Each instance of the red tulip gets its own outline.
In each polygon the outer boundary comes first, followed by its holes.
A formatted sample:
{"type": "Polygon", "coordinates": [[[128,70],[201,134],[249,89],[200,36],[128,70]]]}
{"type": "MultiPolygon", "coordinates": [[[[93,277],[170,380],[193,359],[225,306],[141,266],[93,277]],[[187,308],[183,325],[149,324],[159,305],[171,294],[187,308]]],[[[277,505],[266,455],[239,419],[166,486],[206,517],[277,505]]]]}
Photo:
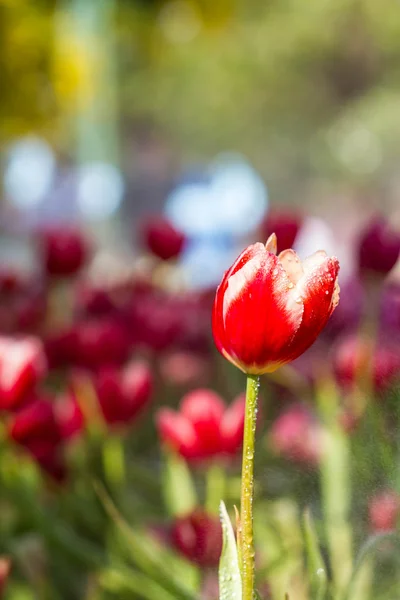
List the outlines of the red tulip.
{"type": "Polygon", "coordinates": [[[167,408],[160,409],[157,416],[157,425],[160,437],[163,443],[173,449],[186,459],[190,461],[200,461],[213,458],[221,458],[235,455],[241,447],[243,437],[244,415],[245,404],[243,395],[240,395],[228,408],[216,393],[207,389],[199,389],[189,393],[182,399],[180,413],[167,408]]]}
{"type": "Polygon", "coordinates": [[[367,227],[363,232],[359,244],[359,265],[361,270],[366,271],[370,271],[384,275],[388,273],[393,267],[397,261],[400,251],[400,231],[395,229],[391,224],[383,219],[378,217],[369,223],[367,227]]]}
{"type": "Polygon", "coordinates": [[[325,251],[318,251],[302,263],[293,250],[286,250],[275,256],[276,238],[272,235],[266,245],[257,243],[248,247],[225,274],[217,290],[213,313],[213,334],[216,345],[221,354],[246,373],[259,374],[274,371],[280,366],[300,356],[315,340],[327,322],[338,302],[339,296],[338,276],[339,264],[337,259],[327,257],[325,251]]]}
{"type": "Polygon", "coordinates": [[[104,368],[98,375],[95,382],[95,386],[101,409],[105,420],[110,424],[123,423],[127,424],[132,423],[147,405],[150,400],[153,384],[153,380],[150,368],[144,361],[134,361],[129,364],[120,372],[114,368],[104,368]]]}
{"type": "Polygon", "coordinates": [[[44,265],[47,275],[65,277],[72,276],[79,272],[87,260],[89,251],[87,243],[82,233],[78,230],[66,225],[61,225],[41,232],[40,242],[44,265]]]}
{"type": "Polygon", "coordinates": [[[171,530],[171,541],[173,546],[184,556],[192,562],[202,567],[217,567],[222,550],[222,529],[219,519],[209,515],[202,509],[197,509],[189,515],[176,519],[171,530]]]}
{"type": "Polygon", "coordinates": [[[26,396],[30,394],[37,383],[43,379],[47,372],[47,365],[45,356],[41,342],[37,338],[29,337],[19,339],[0,336],[0,409],[9,409],[14,408],[23,403],[26,396]]]}
{"type": "Polygon", "coordinates": [[[320,427],[311,413],[303,406],[298,404],[290,407],[276,419],[272,426],[270,434],[270,443],[274,452],[290,461],[313,466],[317,464],[319,460],[321,452],[321,446],[320,427]]]}
{"type": "Polygon", "coordinates": [[[302,225],[303,218],[299,214],[288,208],[269,212],[262,224],[261,229],[264,239],[268,239],[274,232],[276,234],[278,241],[277,252],[292,248],[302,225]]]}
{"type": "Polygon", "coordinates": [[[339,340],[334,350],[334,369],[337,380],[343,387],[347,388],[358,383],[365,382],[366,374],[370,378],[374,388],[383,391],[389,387],[400,375],[400,353],[399,346],[393,342],[389,343],[385,341],[378,341],[374,343],[371,339],[355,335],[351,335],[339,340]]]}
{"type": "Polygon", "coordinates": [[[151,217],[142,225],[142,240],[145,247],[156,256],[163,260],[167,260],[178,257],[183,248],[185,240],[185,236],[172,225],[163,215],[151,217]]]}
{"type": "Polygon", "coordinates": [[[377,494],[370,500],[368,509],[369,511],[369,521],[371,529],[375,533],[383,533],[392,531],[396,529],[396,523],[400,513],[400,496],[393,490],[386,490],[377,494]]]}

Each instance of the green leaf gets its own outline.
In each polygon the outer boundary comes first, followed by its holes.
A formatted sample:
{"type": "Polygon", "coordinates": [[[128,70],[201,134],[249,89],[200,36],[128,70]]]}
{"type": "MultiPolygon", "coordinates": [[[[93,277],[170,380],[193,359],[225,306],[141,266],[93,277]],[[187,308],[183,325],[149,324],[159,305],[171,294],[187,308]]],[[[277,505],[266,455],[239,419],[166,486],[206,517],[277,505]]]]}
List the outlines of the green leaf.
{"type": "MultiPolygon", "coordinates": [[[[129,551],[130,558],[138,569],[155,582],[159,584],[167,591],[171,592],[176,600],[193,600],[197,595],[197,578],[190,577],[186,568],[184,569],[182,561],[177,562],[171,554],[160,547],[150,538],[144,536],[139,532],[134,531],[122,516],[101,484],[94,482],[96,492],[106,512],[115,526],[116,530],[121,535],[120,539],[129,551]]],[[[196,569],[187,563],[187,568],[195,575],[196,569]]]]}
{"type": "Polygon", "coordinates": [[[190,472],[185,461],[175,453],[169,452],[165,452],[165,467],[163,471],[163,488],[165,504],[171,516],[181,516],[189,513],[197,506],[197,499],[193,481],[190,472]]]}
{"type": "Polygon", "coordinates": [[[322,557],[316,532],[310,511],[307,509],[304,513],[304,533],[307,562],[311,592],[311,596],[318,600],[323,598],[326,590],[327,583],[326,566],[322,557]]]}
{"type": "Polygon", "coordinates": [[[400,549],[400,535],[396,532],[388,532],[371,536],[364,544],[360,550],[356,559],[350,581],[344,596],[345,600],[350,600],[354,597],[360,597],[356,595],[360,585],[360,576],[362,580],[366,576],[368,583],[371,584],[371,578],[368,572],[369,569],[373,568],[373,564],[371,561],[378,550],[382,542],[390,541],[400,549]],[[363,567],[367,568],[367,573],[363,572],[363,567]]]}
{"type": "Polygon", "coordinates": [[[219,600],[242,600],[242,588],[237,549],[234,532],[224,503],[221,500],[220,507],[220,514],[223,536],[223,547],[219,567],[219,600]]]}

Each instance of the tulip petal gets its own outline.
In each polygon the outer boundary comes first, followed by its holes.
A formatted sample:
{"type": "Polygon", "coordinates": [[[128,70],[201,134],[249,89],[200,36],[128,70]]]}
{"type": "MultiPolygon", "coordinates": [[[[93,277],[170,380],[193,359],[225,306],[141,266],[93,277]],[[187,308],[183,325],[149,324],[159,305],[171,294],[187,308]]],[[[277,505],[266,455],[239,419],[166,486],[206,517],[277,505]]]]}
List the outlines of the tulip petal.
{"type": "Polygon", "coordinates": [[[230,276],[235,273],[249,260],[258,253],[265,252],[264,246],[260,243],[255,243],[257,244],[251,245],[242,252],[230,269],[226,271],[220,285],[219,285],[217,289],[212,318],[212,326],[215,344],[220,352],[225,355],[228,360],[231,360],[230,356],[225,354],[224,349],[226,344],[225,337],[225,329],[223,326],[223,313],[224,295],[228,285],[228,281],[230,276]]]}
{"type": "Polygon", "coordinates": [[[278,257],[280,262],[284,268],[290,280],[295,284],[300,280],[304,273],[303,266],[300,259],[295,251],[291,249],[287,249],[280,253],[278,257]]]}
{"type": "Polygon", "coordinates": [[[340,265],[336,257],[329,258],[320,250],[303,262],[304,276],[297,282],[296,291],[303,300],[304,306],[304,311],[300,328],[292,342],[289,351],[292,360],[304,352],[315,340],[324,327],[337,304],[339,299],[339,288],[337,280],[340,265]]]}

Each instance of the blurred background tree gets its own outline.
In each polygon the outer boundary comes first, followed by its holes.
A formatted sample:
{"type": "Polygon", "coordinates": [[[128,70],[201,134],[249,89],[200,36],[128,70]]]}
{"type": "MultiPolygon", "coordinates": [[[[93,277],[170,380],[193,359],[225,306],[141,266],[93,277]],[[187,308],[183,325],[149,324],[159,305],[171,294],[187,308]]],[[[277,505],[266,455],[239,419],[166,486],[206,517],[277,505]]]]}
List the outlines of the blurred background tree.
{"type": "MultiPolygon", "coordinates": [[[[70,122],[78,96],[87,93],[91,77],[101,69],[109,53],[100,52],[91,65],[85,50],[76,43],[74,25],[59,17],[92,6],[92,15],[106,5],[109,12],[106,33],[112,48],[111,69],[101,83],[101,95],[109,93],[105,104],[114,103],[123,140],[126,122],[150,121],[167,133],[182,151],[186,162],[208,158],[220,150],[235,149],[248,156],[268,180],[269,186],[277,198],[294,198],[305,193],[299,187],[302,182],[349,181],[358,186],[380,186],[384,179],[387,189],[395,182],[399,152],[397,140],[400,132],[397,112],[400,77],[400,5],[389,0],[377,3],[373,0],[313,0],[305,5],[297,0],[263,2],[192,0],[120,0],[112,2],[66,1],[1,0],[0,62],[2,141],[7,141],[24,131],[39,131],[57,146],[69,150],[72,146],[70,122]],[[70,53],[60,61],[60,37],[69,40],[70,53]]],[[[95,82],[91,102],[100,94],[95,82]]]]}

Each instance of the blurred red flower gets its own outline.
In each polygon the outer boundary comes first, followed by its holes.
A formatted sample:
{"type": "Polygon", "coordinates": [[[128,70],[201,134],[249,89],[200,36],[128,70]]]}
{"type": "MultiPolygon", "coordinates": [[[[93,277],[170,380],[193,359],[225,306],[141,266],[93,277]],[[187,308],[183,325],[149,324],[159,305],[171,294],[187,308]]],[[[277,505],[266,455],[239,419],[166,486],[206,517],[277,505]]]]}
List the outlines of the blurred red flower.
{"type": "Polygon", "coordinates": [[[47,363],[43,348],[39,339],[35,337],[12,338],[8,337],[0,336],[0,410],[12,409],[23,403],[26,396],[30,394],[37,383],[43,379],[47,373],[47,363]]]}
{"type": "Polygon", "coordinates": [[[392,531],[396,529],[396,523],[400,513],[400,496],[393,490],[385,490],[378,493],[370,499],[368,509],[370,527],[374,533],[382,533],[392,531]]]}
{"type": "Polygon", "coordinates": [[[294,250],[285,250],[276,256],[276,238],[272,235],[265,246],[259,242],[246,248],[224,276],[217,290],[213,313],[213,334],[216,345],[221,354],[243,371],[252,374],[260,374],[273,371],[299,356],[316,340],[339,301],[338,271],[339,265],[337,258],[329,258],[324,251],[318,251],[301,263],[294,250]]]}
{"type": "Polygon", "coordinates": [[[10,438],[16,443],[25,448],[37,462],[41,467],[45,471],[55,479],[60,481],[65,478],[66,472],[62,452],[62,438],[59,426],[56,417],[53,402],[46,398],[37,398],[14,414],[8,425],[8,433],[10,438]]]}
{"type": "Polygon", "coordinates": [[[400,375],[400,346],[394,342],[387,342],[383,340],[374,341],[367,337],[354,334],[341,338],[334,348],[333,362],[335,375],[339,384],[346,388],[359,384],[363,384],[370,380],[375,390],[385,391],[400,375]]]}
{"type": "Polygon", "coordinates": [[[205,568],[218,566],[219,561],[222,550],[222,529],[219,519],[213,516],[207,514],[204,510],[199,508],[194,511],[190,514],[176,519],[171,528],[171,540],[173,547],[189,560],[201,567],[205,568]]]}
{"type": "Polygon", "coordinates": [[[287,209],[273,210],[268,213],[261,226],[261,232],[263,239],[267,239],[274,233],[276,234],[278,242],[277,247],[277,252],[292,248],[302,225],[303,217],[292,209],[286,208],[287,209]]]}
{"type": "Polygon", "coordinates": [[[94,370],[104,366],[120,365],[128,358],[130,349],[130,343],[129,334],[126,327],[120,319],[108,317],[109,318],[96,319],[92,318],[79,322],[75,325],[76,335],[76,345],[74,351],[74,364],[94,370]]]}
{"type": "Polygon", "coordinates": [[[185,242],[185,236],[179,231],[162,215],[157,215],[148,218],[142,225],[141,232],[141,237],[144,247],[160,259],[167,260],[178,257],[182,250],[185,242]]]}
{"type": "Polygon", "coordinates": [[[383,275],[388,273],[393,267],[398,259],[400,251],[400,231],[396,229],[382,217],[375,217],[367,226],[360,236],[359,247],[359,266],[361,271],[371,271],[383,275]]]}
{"type": "Polygon", "coordinates": [[[234,456],[241,447],[243,436],[245,402],[244,395],[240,395],[228,408],[219,395],[208,389],[199,389],[186,394],[182,400],[179,413],[168,408],[159,409],[157,416],[157,426],[161,441],[189,461],[202,461],[208,459],[234,456]]]}
{"type": "Polygon", "coordinates": [[[148,404],[151,398],[153,387],[153,378],[150,367],[145,361],[137,360],[127,364],[121,371],[111,367],[102,369],[98,374],[95,380],[95,387],[101,410],[106,421],[110,424],[131,424],[148,404]]]}
{"type": "Polygon", "coordinates": [[[39,242],[45,271],[49,276],[64,277],[72,276],[79,272],[87,261],[89,253],[89,246],[82,232],[67,225],[62,225],[40,231],[39,242]]]}

